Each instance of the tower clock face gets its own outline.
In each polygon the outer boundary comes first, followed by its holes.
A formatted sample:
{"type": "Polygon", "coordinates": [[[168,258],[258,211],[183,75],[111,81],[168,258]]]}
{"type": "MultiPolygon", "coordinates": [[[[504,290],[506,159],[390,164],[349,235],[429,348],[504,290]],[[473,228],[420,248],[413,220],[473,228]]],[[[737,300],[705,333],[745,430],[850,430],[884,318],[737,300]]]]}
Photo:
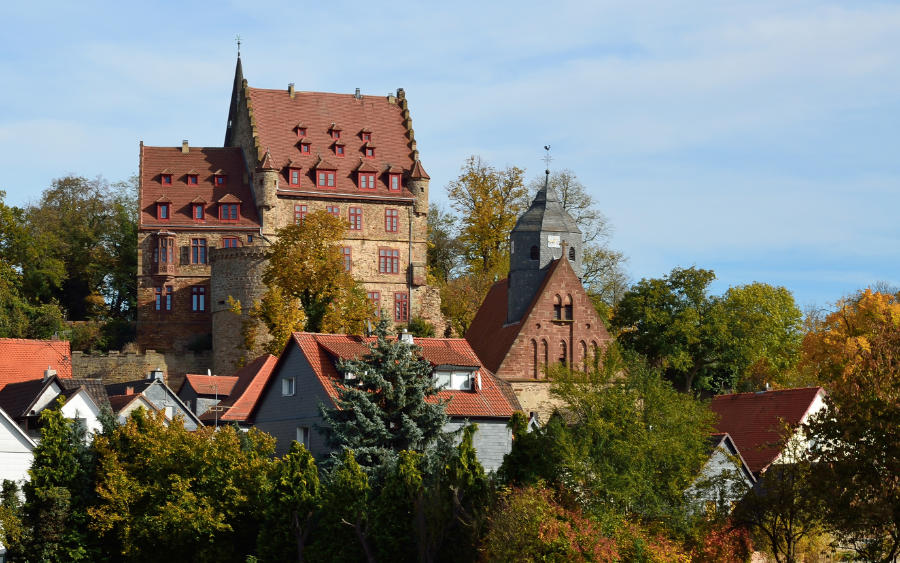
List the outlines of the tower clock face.
{"type": "Polygon", "coordinates": [[[548,248],[560,248],[560,235],[548,235],[547,242],[548,248]]]}

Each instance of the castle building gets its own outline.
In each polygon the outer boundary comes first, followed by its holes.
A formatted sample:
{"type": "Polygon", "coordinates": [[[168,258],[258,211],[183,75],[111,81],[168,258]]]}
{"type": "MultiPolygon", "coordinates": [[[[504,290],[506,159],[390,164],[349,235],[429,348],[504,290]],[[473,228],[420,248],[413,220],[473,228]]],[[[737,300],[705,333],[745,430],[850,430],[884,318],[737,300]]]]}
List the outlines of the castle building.
{"type": "Polygon", "coordinates": [[[281,90],[252,88],[244,78],[240,56],[237,62],[223,148],[191,147],[185,140],[180,147],[140,147],[140,208],[138,274],[138,345],[146,349],[179,351],[212,341],[216,371],[230,372],[241,353],[240,319],[228,306],[229,295],[247,307],[264,293],[262,281],[267,247],[279,228],[302,221],[308,213],[323,210],[347,221],[347,229],[341,245],[346,267],[364,287],[375,306],[401,325],[419,315],[443,329],[438,291],[426,285],[426,247],[429,177],[420,161],[404,90],[398,88],[396,95],[378,96],[297,91],[292,84],[281,90]]]}
{"type": "Polygon", "coordinates": [[[611,339],[582,283],[582,236],[576,224],[546,182],[526,212],[520,217],[510,234],[510,269],[508,278],[497,282],[490,289],[466,334],[466,338],[486,368],[510,383],[524,409],[545,415],[552,411],[545,373],[549,365],[560,363],[577,368],[588,366],[611,339]]]}

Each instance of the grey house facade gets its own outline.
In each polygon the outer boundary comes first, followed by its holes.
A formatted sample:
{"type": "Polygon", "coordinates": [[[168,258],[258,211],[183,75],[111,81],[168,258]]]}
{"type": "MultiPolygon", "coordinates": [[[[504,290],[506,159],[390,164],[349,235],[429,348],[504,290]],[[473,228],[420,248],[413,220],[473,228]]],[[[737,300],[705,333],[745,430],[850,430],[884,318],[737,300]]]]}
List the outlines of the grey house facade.
{"type": "MultiPolygon", "coordinates": [[[[252,415],[253,425],[277,438],[276,453],[280,455],[288,450],[293,439],[303,443],[318,460],[326,457],[331,451],[324,438],[319,404],[332,406],[342,379],[334,365],[340,358],[361,357],[367,351],[365,338],[356,336],[295,333],[279,359],[252,415]]],[[[439,396],[449,401],[446,408],[450,419],[445,429],[449,431],[460,429],[467,421],[479,424],[473,440],[479,460],[488,472],[497,469],[512,446],[512,436],[507,424],[511,416],[520,407],[507,383],[499,380],[482,367],[467,342],[461,339],[423,338],[414,342],[421,347],[423,357],[434,365],[436,377],[447,374],[450,389],[439,392],[439,396]]]]}

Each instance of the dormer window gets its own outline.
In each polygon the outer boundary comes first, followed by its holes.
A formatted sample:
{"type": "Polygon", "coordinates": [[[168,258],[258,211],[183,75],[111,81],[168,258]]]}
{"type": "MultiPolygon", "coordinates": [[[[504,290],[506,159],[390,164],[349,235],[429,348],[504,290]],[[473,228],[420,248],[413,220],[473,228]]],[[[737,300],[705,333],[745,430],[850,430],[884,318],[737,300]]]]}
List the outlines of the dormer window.
{"type": "Polygon", "coordinates": [[[307,127],[301,123],[298,123],[295,127],[295,128],[298,138],[305,138],[307,135],[307,127]]]}
{"type": "Polygon", "coordinates": [[[162,173],[160,176],[161,180],[162,185],[171,185],[172,183],[172,174],[170,173],[162,173]]]}
{"type": "Polygon", "coordinates": [[[317,186],[325,188],[334,188],[336,184],[335,171],[327,170],[318,170],[317,173],[317,186]]]}
{"type": "Polygon", "coordinates": [[[372,144],[367,144],[364,148],[364,154],[366,158],[374,158],[375,156],[375,148],[372,144]]]}
{"type": "Polygon", "coordinates": [[[199,178],[197,173],[188,173],[186,177],[186,183],[189,185],[198,185],[199,181],[199,178]]]}
{"type": "Polygon", "coordinates": [[[439,368],[434,371],[433,377],[435,386],[440,390],[472,390],[475,377],[475,371],[462,370],[456,369],[445,369],[439,368]]]}
{"type": "Polygon", "coordinates": [[[171,204],[167,202],[157,203],[157,220],[169,220],[170,216],[171,204]]]}
{"type": "Polygon", "coordinates": [[[205,215],[204,208],[203,204],[197,203],[192,204],[192,216],[194,220],[201,220],[205,219],[205,215]]]}
{"type": "Polygon", "coordinates": [[[299,148],[301,154],[311,154],[311,142],[305,138],[301,138],[298,144],[299,148]]]}
{"type": "Polygon", "coordinates": [[[359,188],[361,189],[375,189],[375,172],[358,172],[359,188]]]}
{"type": "Polygon", "coordinates": [[[341,138],[341,128],[332,123],[331,127],[329,130],[332,139],[337,140],[341,138]]]}
{"type": "Polygon", "coordinates": [[[334,143],[334,151],[335,155],[339,157],[343,157],[345,154],[345,148],[344,143],[338,141],[334,143]]]}
{"type": "Polygon", "coordinates": [[[237,221],[239,218],[239,204],[219,204],[219,219],[225,221],[237,221]]]}
{"type": "Polygon", "coordinates": [[[388,175],[388,186],[391,191],[400,191],[401,179],[400,174],[392,173],[388,175]]]}
{"type": "Polygon", "coordinates": [[[300,185],[300,168],[288,168],[288,181],[289,185],[295,187],[300,185]]]}
{"type": "Polygon", "coordinates": [[[214,186],[222,186],[226,184],[226,175],[223,171],[219,170],[220,171],[215,172],[213,178],[214,176],[214,186]]]}
{"type": "Polygon", "coordinates": [[[369,128],[365,128],[360,131],[360,137],[364,142],[368,142],[372,141],[372,132],[369,128]]]}

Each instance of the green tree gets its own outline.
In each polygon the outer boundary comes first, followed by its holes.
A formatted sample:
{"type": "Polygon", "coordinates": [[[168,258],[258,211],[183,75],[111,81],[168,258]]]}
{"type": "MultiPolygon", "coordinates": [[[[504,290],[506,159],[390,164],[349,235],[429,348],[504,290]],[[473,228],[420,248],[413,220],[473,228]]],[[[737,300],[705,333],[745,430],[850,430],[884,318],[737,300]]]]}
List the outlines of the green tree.
{"type": "Polygon", "coordinates": [[[526,205],[527,191],[523,183],[523,170],[516,167],[508,167],[502,170],[497,170],[477,156],[470,156],[463,166],[459,177],[447,185],[448,197],[454,210],[463,218],[459,239],[462,246],[467,267],[471,273],[492,276],[505,277],[509,266],[509,234],[526,205]]]}
{"type": "Polygon", "coordinates": [[[372,311],[364,291],[344,268],[338,243],[343,237],[346,225],[344,221],[324,211],[308,214],[300,225],[289,225],[277,231],[278,240],[271,246],[268,255],[269,263],[264,274],[264,281],[271,288],[278,288],[282,293],[282,300],[297,300],[304,311],[306,330],[313,332],[340,332],[362,334],[366,319],[370,318],[372,311]]]}
{"type": "Polygon", "coordinates": [[[452,277],[460,267],[463,251],[462,246],[457,236],[456,217],[441,207],[435,204],[430,204],[428,219],[428,243],[427,260],[430,275],[440,283],[445,282],[452,277]]]}
{"type": "Polygon", "coordinates": [[[660,368],[682,391],[709,390],[715,392],[740,387],[751,388],[762,380],[770,381],[793,369],[799,356],[802,316],[791,295],[785,288],[756,283],[732,288],[722,297],[709,295],[709,286],[715,278],[713,271],[693,268],[676,268],[662,279],[643,279],[628,291],[616,307],[612,320],[612,326],[619,331],[618,340],[625,348],[643,354],[653,366],[660,368]]]}
{"type": "Polygon", "coordinates": [[[814,490],[820,493],[824,507],[825,525],[846,546],[856,550],[860,559],[868,561],[893,561],[900,553],[900,437],[897,424],[900,412],[900,296],[866,291],[842,302],[837,310],[829,315],[804,338],[804,369],[814,371],[827,388],[826,407],[809,422],[807,435],[812,445],[811,456],[816,468],[814,490]]]}
{"type": "Polygon", "coordinates": [[[388,337],[388,321],[381,318],[376,327],[377,340],[369,348],[369,353],[360,359],[340,361],[338,365],[339,373],[353,376],[340,387],[335,408],[320,406],[323,419],[323,428],[328,444],[337,450],[352,449],[358,462],[369,469],[379,465],[387,459],[392,459],[402,450],[422,452],[443,436],[443,428],[447,421],[443,401],[431,399],[437,392],[432,375],[432,365],[420,356],[415,346],[388,337]]]}

